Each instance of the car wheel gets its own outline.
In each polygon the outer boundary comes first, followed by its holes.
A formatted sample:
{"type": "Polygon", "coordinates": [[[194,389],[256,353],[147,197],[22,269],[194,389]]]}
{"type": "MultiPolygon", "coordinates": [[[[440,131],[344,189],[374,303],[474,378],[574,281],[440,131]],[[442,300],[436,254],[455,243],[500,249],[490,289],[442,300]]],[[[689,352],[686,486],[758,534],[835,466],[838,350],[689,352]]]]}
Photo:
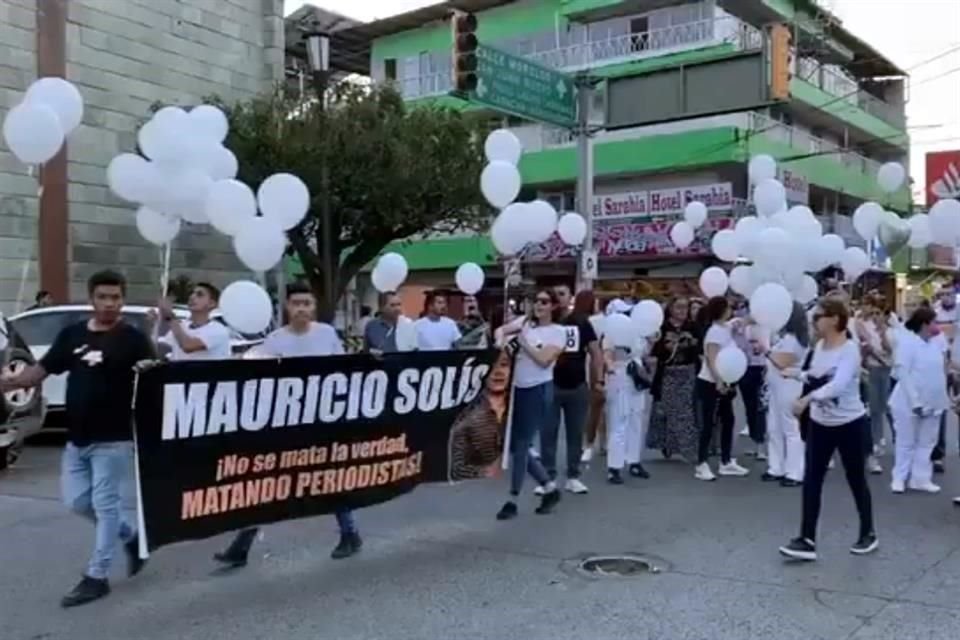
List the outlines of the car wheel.
{"type": "MultiPolygon", "coordinates": [[[[34,388],[13,390],[3,394],[5,403],[11,415],[29,415],[37,406],[41,400],[42,393],[39,386],[34,388]]],[[[33,364],[33,359],[28,352],[15,348],[10,351],[9,359],[4,369],[6,375],[17,375],[33,364]]]]}

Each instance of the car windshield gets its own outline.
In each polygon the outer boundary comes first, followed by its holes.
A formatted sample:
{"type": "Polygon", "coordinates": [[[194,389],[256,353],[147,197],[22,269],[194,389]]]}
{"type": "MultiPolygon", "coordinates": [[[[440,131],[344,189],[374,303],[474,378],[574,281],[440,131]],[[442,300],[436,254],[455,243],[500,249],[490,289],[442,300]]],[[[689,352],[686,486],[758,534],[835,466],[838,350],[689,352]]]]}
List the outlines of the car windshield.
{"type": "MultiPolygon", "coordinates": [[[[27,345],[33,347],[51,345],[60,331],[67,326],[88,320],[92,314],[92,310],[85,310],[80,309],[67,311],[54,311],[32,314],[11,320],[14,329],[27,345]]],[[[124,317],[126,321],[142,331],[146,331],[146,314],[138,312],[125,312],[124,317]]]]}

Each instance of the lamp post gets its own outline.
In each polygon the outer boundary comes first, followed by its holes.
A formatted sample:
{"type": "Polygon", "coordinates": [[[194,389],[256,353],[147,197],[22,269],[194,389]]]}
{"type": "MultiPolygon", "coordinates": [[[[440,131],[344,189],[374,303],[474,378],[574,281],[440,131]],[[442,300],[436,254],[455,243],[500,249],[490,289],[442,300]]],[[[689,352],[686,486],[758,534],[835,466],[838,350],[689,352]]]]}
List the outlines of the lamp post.
{"type": "MultiPolygon", "coordinates": [[[[329,188],[330,190],[329,167],[327,155],[328,144],[324,144],[321,159],[321,208],[320,217],[322,244],[318,246],[323,272],[324,291],[323,320],[332,322],[333,318],[328,316],[334,312],[334,263],[329,188]]],[[[322,31],[315,30],[302,35],[306,45],[308,62],[312,75],[314,88],[321,112],[326,111],[326,96],[330,75],[330,39],[328,34],[322,31]]]]}

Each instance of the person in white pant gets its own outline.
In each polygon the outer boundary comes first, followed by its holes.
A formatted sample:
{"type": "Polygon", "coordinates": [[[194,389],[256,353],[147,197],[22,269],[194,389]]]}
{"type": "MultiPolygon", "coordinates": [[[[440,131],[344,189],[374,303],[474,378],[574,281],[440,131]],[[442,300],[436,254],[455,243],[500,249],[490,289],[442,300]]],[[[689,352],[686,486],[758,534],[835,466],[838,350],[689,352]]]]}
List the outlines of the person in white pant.
{"type": "Polygon", "coordinates": [[[803,384],[794,374],[802,365],[809,347],[809,326],[803,306],[794,302],[793,312],[787,324],[775,339],[773,346],[766,354],[767,360],[766,380],[769,394],[767,425],[768,443],[768,469],[760,478],[766,482],[778,482],[785,487],[796,487],[802,484],[804,469],[805,445],[801,437],[799,421],[793,412],[793,406],[802,394],[803,384]]]}
{"type": "Polygon", "coordinates": [[[639,477],[642,469],[640,464],[645,434],[643,427],[644,403],[650,396],[638,388],[635,378],[644,380],[648,383],[652,381],[644,362],[648,349],[644,340],[638,349],[615,347],[606,351],[607,365],[606,397],[607,449],[608,482],[612,484],[623,484],[621,473],[624,467],[629,465],[630,474],[639,477]]]}
{"type": "Polygon", "coordinates": [[[940,492],[940,487],[932,482],[933,466],[930,458],[937,441],[941,416],[950,406],[947,384],[947,365],[942,348],[933,339],[937,332],[935,311],[922,307],[915,311],[905,325],[906,329],[898,342],[894,363],[897,382],[890,399],[896,437],[894,466],[890,489],[895,493],[903,493],[905,488],[932,493],[940,492]]]}

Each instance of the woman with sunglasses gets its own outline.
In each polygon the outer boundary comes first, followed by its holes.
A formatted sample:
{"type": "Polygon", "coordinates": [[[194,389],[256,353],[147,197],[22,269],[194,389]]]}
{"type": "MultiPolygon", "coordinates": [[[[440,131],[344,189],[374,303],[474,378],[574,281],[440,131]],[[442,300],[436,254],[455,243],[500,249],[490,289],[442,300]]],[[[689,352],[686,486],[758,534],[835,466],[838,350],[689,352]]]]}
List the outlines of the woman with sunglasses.
{"type": "Polygon", "coordinates": [[[936,313],[930,308],[918,308],[907,321],[898,343],[894,363],[896,371],[897,384],[890,398],[896,436],[894,468],[892,474],[891,491],[902,494],[906,488],[931,493],[938,493],[941,488],[932,482],[933,468],[931,454],[937,442],[941,416],[951,407],[947,386],[947,371],[943,350],[933,339],[936,334],[936,313]]]}
{"type": "Polygon", "coordinates": [[[505,335],[514,335],[517,352],[513,374],[514,386],[513,414],[510,430],[510,498],[497,513],[497,519],[504,520],[516,517],[518,513],[516,499],[520,494],[526,472],[530,473],[543,489],[540,506],[535,511],[539,514],[549,513],[560,500],[560,492],[537,457],[530,455],[531,447],[553,407],[553,372],[556,361],[563,351],[567,335],[562,325],[557,324],[563,313],[553,290],[543,289],[536,294],[531,316],[520,326],[513,325],[505,330],[505,335]]]}
{"type": "Polygon", "coordinates": [[[805,476],[803,483],[803,514],[800,536],[779,549],[781,554],[790,558],[810,561],[817,560],[816,538],[823,486],[829,462],[835,451],[839,451],[848,484],[855,500],[860,520],[859,537],[850,550],[855,555],[865,555],[877,550],[878,542],[873,523],[872,502],[866,478],[865,466],[867,450],[864,446],[867,412],[860,395],[860,378],[861,356],[859,344],[848,335],[849,310],[842,298],[830,297],[821,300],[814,314],[818,338],[810,364],[804,375],[806,383],[815,389],[797,400],[793,410],[796,416],[810,408],[810,424],[806,444],[805,476]]]}

